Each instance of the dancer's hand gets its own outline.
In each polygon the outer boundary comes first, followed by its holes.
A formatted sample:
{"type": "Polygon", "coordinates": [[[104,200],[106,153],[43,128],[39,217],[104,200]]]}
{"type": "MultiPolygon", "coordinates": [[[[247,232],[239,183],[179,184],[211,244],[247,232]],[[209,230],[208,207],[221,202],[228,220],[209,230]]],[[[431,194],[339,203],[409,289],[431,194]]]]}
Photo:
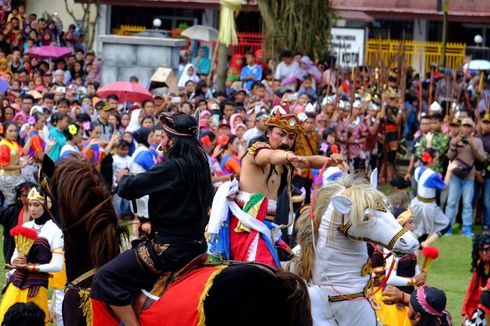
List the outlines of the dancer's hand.
{"type": "Polygon", "coordinates": [[[417,286],[419,286],[424,285],[427,278],[427,273],[425,272],[421,272],[421,273],[417,275],[414,278],[416,287],[417,286]]]}
{"type": "Polygon", "coordinates": [[[141,227],[142,231],[146,233],[146,234],[150,234],[151,232],[151,224],[150,222],[146,222],[141,225],[141,227]]]}
{"type": "Polygon", "coordinates": [[[334,163],[339,164],[343,163],[344,161],[343,155],[339,153],[335,153],[330,155],[330,158],[334,163]]]}
{"type": "Polygon", "coordinates": [[[25,264],[26,264],[26,258],[22,256],[20,257],[15,258],[13,262],[12,261],[12,265],[25,264]]]}
{"type": "Polygon", "coordinates": [[[390,305],[395,304],[401,302],[402,298],[402,291],[397,288],[393,286],[389,285],[383,290],[382,294],[383,296],[382,300],[385,304],[390,305]]]}

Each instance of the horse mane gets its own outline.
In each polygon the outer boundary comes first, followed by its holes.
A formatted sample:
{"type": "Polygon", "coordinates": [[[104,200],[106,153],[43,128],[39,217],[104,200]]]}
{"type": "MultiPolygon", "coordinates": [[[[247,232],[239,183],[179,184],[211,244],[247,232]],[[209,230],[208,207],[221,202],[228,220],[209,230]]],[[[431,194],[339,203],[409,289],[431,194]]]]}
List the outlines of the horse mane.
{"type": "MultiPolygon", "coordinates": [[[[313,209],[314,215],[313,217],[314,223],[310,217],[310,211],[309,206],[304,207],[295,225],[297,236],[297,242],[301,249],[300,256],[293,259],[294,272],[307,281],[311,281],[313,276],[313,266],[315,255],[314,242],[318,237],[318,230],[321,220],[325,213],[334,195],[343,195],[349,197],[352,201],[351,216],[351,220],[354,225],[360,224],[364,220],[366,208],[375,209],[380,202],[385,203],[387,198],[379,191],[371,186],[364,177],[358,175],[350,174],[324,185],[317,191],[313,209]]],[[[335,209],[331,221],[330,231],[333,232],[333,225],[340,214],[339,215],[335,209]]]]}
{"type": "Polygon", "coordinates": [[[86,241],[94,267],[100,267],[119,254],[121,245],[121,237],[127,234],[127,230],[120,227],[112,204],[111,197],[103,178],[92,163],[78,155],[73,155],[63,160],[56,168],[52,181],[55,185],[55,192],[59,210],[63,223],[63,232],[66,237],[76,234],[86,241]],[[80,235],[80,232],[85,232],[85,235],[80,235]]]}

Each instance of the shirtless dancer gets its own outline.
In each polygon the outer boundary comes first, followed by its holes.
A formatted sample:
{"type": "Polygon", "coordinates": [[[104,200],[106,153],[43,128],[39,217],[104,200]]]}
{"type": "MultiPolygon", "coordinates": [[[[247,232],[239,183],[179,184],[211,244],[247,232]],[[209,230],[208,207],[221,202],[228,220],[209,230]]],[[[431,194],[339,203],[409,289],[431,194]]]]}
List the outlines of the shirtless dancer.
{"type": "Polygon", "coordinates": [[[254,261],[264,263],[274,267],[279,267],[279,262],[276,245],[290,252],[289,247],[280,239],[281,233],[278,225],[274,223],[278,195],[284,188],[290,184],[293,168],[309,166],[318,169],[330,161],[334,164],[342,163],[342,156],[334,153],[330,158],[323,156],[296,156],[292,150],[297,137],[302,131],[301,122],[295,114],[276,114],[269,119],[266,124],[268,128],[264,138],[252,144],[243,158],[239,186],[237,181],[227,182],[219,188],[214,199],[208,231],[211,235],[210,248],[211,253],[221,258],[243,261],[254,261]]]}

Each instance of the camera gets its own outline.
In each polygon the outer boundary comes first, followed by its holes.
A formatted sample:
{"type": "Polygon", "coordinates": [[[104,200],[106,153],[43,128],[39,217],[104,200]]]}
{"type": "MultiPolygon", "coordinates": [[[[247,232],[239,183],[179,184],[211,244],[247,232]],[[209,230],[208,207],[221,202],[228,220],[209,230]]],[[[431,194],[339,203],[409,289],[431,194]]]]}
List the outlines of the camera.
{"type": "Polygon", "coordinates": [[[463,144],[468,144],[468,140],[466,136],[463,136],[461,140],[463,144]]]}

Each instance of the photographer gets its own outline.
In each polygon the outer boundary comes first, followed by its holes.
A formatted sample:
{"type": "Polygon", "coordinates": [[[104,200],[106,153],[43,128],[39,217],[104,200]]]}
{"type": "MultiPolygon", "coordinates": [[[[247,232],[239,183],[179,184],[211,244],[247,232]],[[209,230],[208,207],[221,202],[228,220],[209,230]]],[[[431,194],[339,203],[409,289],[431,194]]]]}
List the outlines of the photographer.
{"type": "MultiPolygon", "coordinates": [[[[475,159],[481,162],[486,161],[486,156],[481,139],[472,136],[474,125],[474,121],[470,118],[463,118],[461,125],[461,132],[459,136],[455,137],[451,140],[447,156],[449,160],[455,160],[459,166],[454,170],[450,181],[448,198],[446,210],[446,215],[454,225],[459,198],[463,193],[463,208],[462,217],[463,221],[462,234],[468,237],[473,237],[472,227],[473,221],[473,209],[472,205],[474,194],[475,166],[474,168],[475,159]]],[[[445,234],[452,234],[451,229],[445,234]]]]}

